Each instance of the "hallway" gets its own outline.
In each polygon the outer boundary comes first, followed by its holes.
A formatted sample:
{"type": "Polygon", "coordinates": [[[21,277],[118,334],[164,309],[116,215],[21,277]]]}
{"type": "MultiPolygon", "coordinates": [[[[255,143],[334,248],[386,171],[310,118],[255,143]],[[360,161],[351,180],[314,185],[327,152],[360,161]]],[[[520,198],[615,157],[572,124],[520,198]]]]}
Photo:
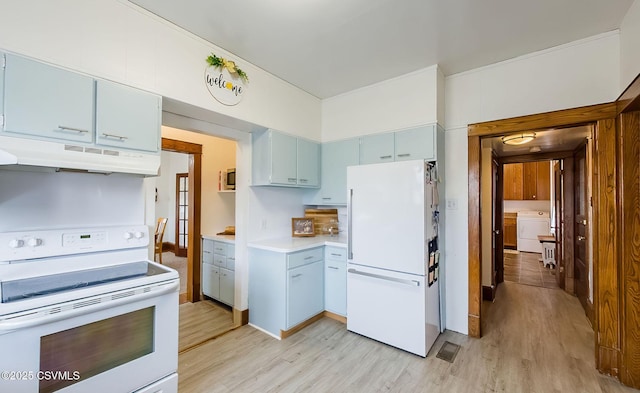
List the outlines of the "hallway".
{"type": "Polygon", "coordinates": [[[540,260],[541,254],[537,253],[521,252],[505,249],[504,252],[504,281],[506,281],[528,285],[547,288],[559,288],[556,278],[556,269],[545,268],[540,260]]]}

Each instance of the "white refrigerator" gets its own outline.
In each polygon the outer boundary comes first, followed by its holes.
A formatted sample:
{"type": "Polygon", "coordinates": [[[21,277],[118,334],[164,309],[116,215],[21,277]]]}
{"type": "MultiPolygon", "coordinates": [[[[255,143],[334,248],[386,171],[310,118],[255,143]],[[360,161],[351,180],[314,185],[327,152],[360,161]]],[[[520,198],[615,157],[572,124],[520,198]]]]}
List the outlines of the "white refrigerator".
{"type": "Polygon", "coordinates": [[[379,164],[352,166],[347,168],[348,210],[347,328],[351,331],[421,356],[425,357],[440,332],[440,320],[438,279],[439,267],[437,173],[434,163],[419,160],[379,164]]]}

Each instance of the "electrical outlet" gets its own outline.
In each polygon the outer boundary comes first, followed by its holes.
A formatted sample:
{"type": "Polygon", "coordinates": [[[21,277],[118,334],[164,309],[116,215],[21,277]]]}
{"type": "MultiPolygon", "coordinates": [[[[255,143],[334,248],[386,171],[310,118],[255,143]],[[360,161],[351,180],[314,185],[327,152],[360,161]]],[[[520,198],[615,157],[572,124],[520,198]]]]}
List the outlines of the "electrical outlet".
{"type": "Polygon", "coordinates": [[[458,203],[457,199],[447,199],[446,202],[446,208],[449,210],[457,210],[458,208],[458,203]]]}

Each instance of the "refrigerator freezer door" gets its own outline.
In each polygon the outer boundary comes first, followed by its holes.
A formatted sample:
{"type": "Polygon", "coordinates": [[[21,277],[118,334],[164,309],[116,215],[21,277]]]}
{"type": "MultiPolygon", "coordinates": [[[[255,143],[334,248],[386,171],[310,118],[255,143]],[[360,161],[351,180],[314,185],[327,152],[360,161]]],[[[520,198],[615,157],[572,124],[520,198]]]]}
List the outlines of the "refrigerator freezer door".
{"type": "Polygon", "coordinates": [[[421,356],[425,357],[428,351],[427,343],[426,318],[425,278],[421,276],[410,275],[348,264],[347,283],[347,308],[348,312],[347,329],[351,331],[421,356]]]}
{"type": "Polygon", "coordinates": [[[426,220],[428,212],[425,205],[425,161],[418,160],[347,167],[347,183],[349,195],[349,261],[356,264],[418,275],[425,275],[426,220]]]}

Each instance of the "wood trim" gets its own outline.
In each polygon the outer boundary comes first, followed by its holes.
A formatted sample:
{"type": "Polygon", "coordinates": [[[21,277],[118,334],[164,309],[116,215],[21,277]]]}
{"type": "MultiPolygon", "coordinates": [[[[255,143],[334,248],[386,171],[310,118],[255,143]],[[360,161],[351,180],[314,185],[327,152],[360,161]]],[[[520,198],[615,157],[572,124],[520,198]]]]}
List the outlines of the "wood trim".
{"type": "MultiPolygon", "coordinates": [[[[185,257],[187,252],[185,248],[179,246],[180,230],[179,231],[180,223],[180,197],[179,199],[180,191],[180,178],[189,178],[189,173],[176,173],[175,196],[175,200],[174,223],[174,239],[176,239],[176,243],[174,245],[174,255],[181,257],[185,257]]],[[[189,209],[189,206],[186,207],[189,209]]],[[[187,219],[188,222],[188,216],[187,219]]]]}
{"type": "Polygon", "coordinates": [[[482,286],[482,292],[483,300],[488,301],[492,301],[495,299],[496,287],[497,286],[482,286]]]}
{"type": "Polygon", "coordinates": [[[202,154],[202,145],[184,141],[177,140],[166,138],[162,138],[162,150],[190,154],[202,154]]]}
{"type": "Polygon", "coordinates": [[[285,339],[306,327],[323,318],[324,316],[324,312],[322,312],[318,314],[305,321],[304,321],[288,330],[282,330],[280,331],[280,335],[281,339],[285,339]]]}
{"type": "Polygon", "coordinates": [[[201,298],[200,290],[201,260],[201,191],[201,161],[202,145],[188,142],[175,140],[166,138],[162,138],[162,150],[190,154],[189,163],[189,216],[194,218],[189,223],[189,234],[187,258],[187,290],[186,301],[190,302],[199,301],[201,298]]]}
{"type": "Polygon", "coordinates": [[[482,304],[481,285],[482,280],[481,275],[481,234],[480,227],[481,219],[480,215],[481,183],[480,175],[481,161],[481,144],[479,136],[468,136],[468,166],[469,186],[468,191],[469,195],[468,208],[469,237],[468,262],[469,288],[468,301],[469,305],[468,320],[468,332],[471,337],[481,338],[481,308],[482,304]]]}
{"type": "Polygon", "coordinates": [[[573,151],[561,151],[559,152],[551,152],[531,154],[512,156],[502,157],[498,158],[498,163],[502,164],[521,163],[548,160],[561,159],[571,157],[573,156],[573,151]]]}
{"type": "Polygon", "coordinates": [[[618,147],[620,147],[619,174],[620,196],[619,200],[620,214],[619,219],[620,263],[621,283],[619,293],[621,304],[621,360],[620,364],[621,368],[620,377],[622,382],[635,388],[640,388],[640,326],[637,321],[640,313],[640,250],[640,239],[638,235],[640,231],[640,111],[622,113],[619,117],[618,147]]]}
{"type": "Polygon", "coordinates": [[[168,242],[163,242],[162,245],[162,251],[164,252],[168,251],[172,251],[173,252],[175,246],[174,243],[168,242]]]}
{"type": "Polygon", "coordinates": [[[631,83],[620,96],[616,101],[618,114],[623,112],[636,111],[640,111],[640,73],[631,83]]]}
{"type": "Polygon", "coordinates": [[[324,312],[324,316],[342,323],[345,324],[347,323],[347,318],[344,316],[328,311],[325,310],[324,312]]]}
{"type": "Polygon", "coordinates": [[[617,113],[617,107],[615,102],[555,111],[500,120],[473,124],[468,125],[468,137],[477,136],[482,137],[486,136],[505,135],[523,131],[530,131],[539,129],[556,128],[590,123],[607,118],[614,118],[617,113]]]}
{"type": "Polygon", "coordinates": [[[249,323],[249,309],[241,310],[239,310],[235,308],[233,308],[233,322],[235,327],[246,325],[249,323]]]}
{"type": "Polygon", "coordinates": [[[594,256],[593,254],[595,327],[596,347],[596,367],[600,372],[611,375],[619,376],[620,321],[618,253],[617,249],[618,243],[617,188],[618,186],[616,164],[618,158],[616,146],[616,125],[614,119],[605,119],[597,122],[594,134],[595,147],[594,156],[593,192],[594,202],[594,256]]]}

